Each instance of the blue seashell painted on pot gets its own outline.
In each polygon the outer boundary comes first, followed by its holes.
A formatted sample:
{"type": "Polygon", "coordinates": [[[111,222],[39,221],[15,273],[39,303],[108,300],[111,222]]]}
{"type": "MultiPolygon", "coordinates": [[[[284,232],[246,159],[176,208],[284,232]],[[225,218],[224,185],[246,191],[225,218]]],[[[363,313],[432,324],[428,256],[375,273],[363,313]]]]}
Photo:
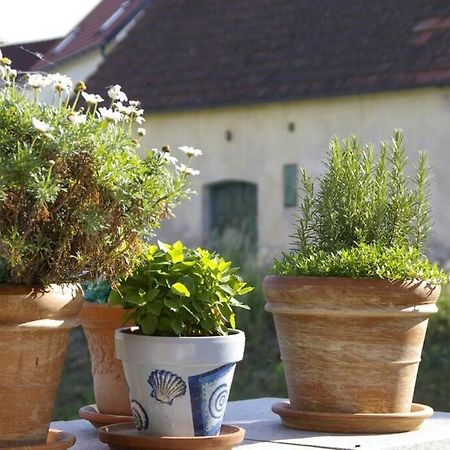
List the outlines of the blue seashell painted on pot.
{"type": "Polygon", "coordinates": [[[152,388],[152,391],[150,395],[158,401],[165,404],[172,405],[174,398],[185,395],[187,387],[183,379],[176,374],[165,370],[155,370],[149,375],[148,382],[152,388]]]}
{"type": "Polygon", "coordinates": [[[135,400],[131,400],[131,406],[132,414],[135,420],[136,428],[139,431],[148,429],[149,423],[148,416],[145,410],[141,404],[137,401],[135,400]]]}

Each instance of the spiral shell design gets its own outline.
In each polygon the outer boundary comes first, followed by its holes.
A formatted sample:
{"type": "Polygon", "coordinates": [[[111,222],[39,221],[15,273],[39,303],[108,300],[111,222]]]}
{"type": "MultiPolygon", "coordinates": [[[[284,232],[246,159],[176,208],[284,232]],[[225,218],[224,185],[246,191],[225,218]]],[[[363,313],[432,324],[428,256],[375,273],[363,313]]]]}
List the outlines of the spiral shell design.
{"type": "Polygon", "coordinates": [[[152,388],[151,397],[155,398],[158,401],[165,404],[172,405],[174,398],[185,395],[186,391],[186,383],[177,374],[164,370],[155,370],[149,375],[148,382],[152,388]]]}
{"type": "Polygon", "coordinates": [[[212,417],[218,419],[222,417],[224,413],[228,398],[229,393],[228,388],[226,384],[222,384],[216,388],[212,394],[209,400],[209,411],[212,417]]]}
{"type": "Polygon", "coordinates": [[[149,424],[148,416],[145,410],[139,402],[135,400],[131,400],[131,406],[132,414],[135,420],[136,428],[136,429],[140,431],[144,429],[145,430],[148,428],[149,424]]]}

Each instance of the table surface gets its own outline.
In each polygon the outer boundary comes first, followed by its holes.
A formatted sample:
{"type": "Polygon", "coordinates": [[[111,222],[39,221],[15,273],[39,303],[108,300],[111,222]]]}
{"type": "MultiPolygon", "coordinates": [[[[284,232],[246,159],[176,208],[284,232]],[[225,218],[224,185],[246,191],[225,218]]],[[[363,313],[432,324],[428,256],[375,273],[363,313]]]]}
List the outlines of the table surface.
{"type": "MultiPolygon", "coordinates": [[[[450,450],[450,413],[435,412],[432,418],[426,420],[421,429],[412,432],[383,435],[354,435],[335,433],[325,433],[309,432],[286,428],[281,423],[280,418],[271,412],[271,405],[284,399],[267,398],[229,402],[224,422],[240,426],[246,430],[245,440],[239,447],[250,450],[292,450],[296,449],[309,450],[420,450],[450,450]]],[[[89,422],[82,420],[52,422],[51,428],[67,431],[75,435],[78,440],[71,450],[108,450],[108,446],[98,440],[95,428],[89,422]]]]}

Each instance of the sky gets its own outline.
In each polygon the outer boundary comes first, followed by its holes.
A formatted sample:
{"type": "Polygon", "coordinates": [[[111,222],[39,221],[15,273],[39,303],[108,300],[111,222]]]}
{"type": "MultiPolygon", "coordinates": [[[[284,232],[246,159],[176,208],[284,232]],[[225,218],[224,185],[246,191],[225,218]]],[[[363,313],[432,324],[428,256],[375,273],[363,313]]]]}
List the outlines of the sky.
{"type": "Polygon", "coordinates": [[[0,0],[0,43],[5,42],[10,44],[17,43],[24,43],[55,38],[64,36],[88,14],[101,0],[0,0]]]}

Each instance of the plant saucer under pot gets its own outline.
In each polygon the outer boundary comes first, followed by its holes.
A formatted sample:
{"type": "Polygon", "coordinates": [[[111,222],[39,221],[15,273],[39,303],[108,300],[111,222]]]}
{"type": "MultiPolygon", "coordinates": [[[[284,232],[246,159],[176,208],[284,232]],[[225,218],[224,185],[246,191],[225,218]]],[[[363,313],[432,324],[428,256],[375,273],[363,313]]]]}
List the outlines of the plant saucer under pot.
{"type": "Polygon", "coordinates": [[[131,406],[139,434],[147,435],[175,437],[198,436],[213,436],[219,434],[228,399],[236,363],[243,358],[245,339],[244,332],[237,330],[231,330],[228,336],[189,337],[170,337],[146,336],[139,333],[138,327],[116,329],[116,356],[122,361],[126,378],[130,391],[131,406]]]}

